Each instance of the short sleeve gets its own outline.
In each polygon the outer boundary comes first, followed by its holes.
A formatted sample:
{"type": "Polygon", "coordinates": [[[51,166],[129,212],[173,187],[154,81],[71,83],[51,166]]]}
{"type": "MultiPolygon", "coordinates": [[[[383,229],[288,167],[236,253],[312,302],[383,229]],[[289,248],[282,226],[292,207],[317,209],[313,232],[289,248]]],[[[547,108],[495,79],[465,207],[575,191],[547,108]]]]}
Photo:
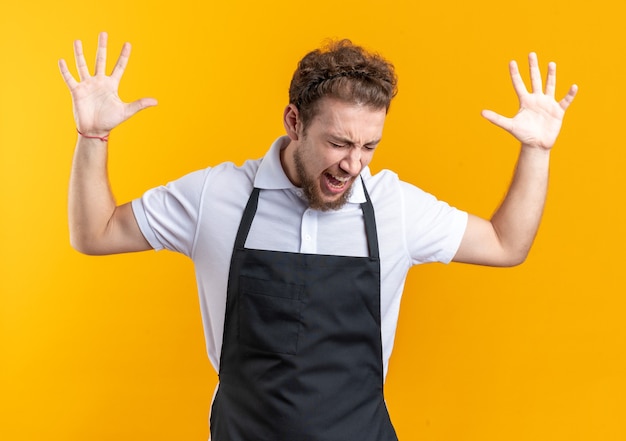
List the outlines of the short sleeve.
{"type": "Polygon", "coordinates": [[[414,186],[405,182],[401,182],[406,221],[406,243],[413,264],[433,262],[449,263],[457,252],[466,229],[468,216],[466,212],[457,209],[414,186]]]}
{"type": "Polygon", "coordinates": [[[205,169],[187,175],[164,186],[157,187],[149,190],[140,198],[132,201],[132,208],[140,229],[145,238],[156,251],[164,249],[179,252],[190,257],[193,246],[197,228],[203,189],[209,169],[205,169]]]}

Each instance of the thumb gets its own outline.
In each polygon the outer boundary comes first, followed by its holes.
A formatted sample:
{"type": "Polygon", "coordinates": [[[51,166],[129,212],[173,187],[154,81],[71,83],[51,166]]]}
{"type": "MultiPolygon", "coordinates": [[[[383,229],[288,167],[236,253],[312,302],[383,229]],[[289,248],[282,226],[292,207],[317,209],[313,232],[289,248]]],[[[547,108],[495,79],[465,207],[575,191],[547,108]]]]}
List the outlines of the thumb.
{"type": "Polygon", "coordinates": [[[127,104],[126,110],[127,118],[129,118],[140,111],[150,107],[156,106],[158,103],[156,99],[152,98],[142,98],[127,104]]]}
{"type": "Polygon", "coordinates": [[[512,123],[511,119],[503,116],[493,111],[489,110],[484,110],[480,113],[483,117],[493,124],[507,131],[511,131],[512,127],[512,123]]]}

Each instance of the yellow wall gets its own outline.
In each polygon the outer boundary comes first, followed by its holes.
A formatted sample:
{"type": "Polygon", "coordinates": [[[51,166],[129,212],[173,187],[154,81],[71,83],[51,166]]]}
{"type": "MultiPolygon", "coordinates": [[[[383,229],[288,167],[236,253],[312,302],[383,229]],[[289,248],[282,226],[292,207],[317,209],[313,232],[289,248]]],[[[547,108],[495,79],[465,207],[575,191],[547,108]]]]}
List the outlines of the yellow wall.
{"type": "Polygon", "coordinates": [[[112,0],[102,2],[5,0],[0,7],[0,395],[0,439],[10,441],[55,440],[206,440],[208,432],[207,416],[215,377],[206,359],[192,266],[185,258],[167,252],[96,258],[83,256],[69,248],[66,221],[66,190],[75,135],[69,95],[56,67],[58,57],[72,61],[72,39],[83,39],[89,61],[93,59],[98,31],[110,32],[110,65],[124,40],[132,41],[134,50],[120,93],[127,100],[149,95],[159,98],[159,107],[145,111],[112,133],[110,168],[113,185],[120,202],[139,196],[144,190],[210,164],[261,156],[271,141],[283,132],[281,120],[289,78],[299,57],[327,37],[348,37],[387,56],[397,65],[401,86],[372,169],[388,168],[459,207],[487,217],[501,200],[518,150],[515,141],[479,116],[484,107],[512,115],[518,105],[508,78],[507,61],[515,57],[525,69],[527,52],[537,50],[543,67],[551,58],[559,63],[559,97],[576,81],[581,90],[568,115],[553,157],[552,184],[544,223],[527,264],[510,270],[435,264],[414,269],[407,284],[396,347],[387,384],[387,400],[401,440],[535,441],[626,440],[626,346],[625,301],[623,180],[626,161],[623,136],[625,5],[622,1],[529,0],[525,2],[479,1],[364,0],[303,2],[236,0],[225,2],[182,0],[171,2],[112,0]]]}

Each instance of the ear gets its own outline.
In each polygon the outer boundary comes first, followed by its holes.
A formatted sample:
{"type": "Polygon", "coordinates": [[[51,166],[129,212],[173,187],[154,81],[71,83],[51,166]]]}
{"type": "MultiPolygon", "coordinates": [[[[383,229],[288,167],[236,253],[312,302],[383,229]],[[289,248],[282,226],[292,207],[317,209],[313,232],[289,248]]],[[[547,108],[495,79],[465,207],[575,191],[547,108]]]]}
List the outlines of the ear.
{"type": "Polygon", "coordinates": [[[299,134],[301,126],[302,125],[300,120],[298,108],[293,104],[289,104],[285,109],[283,117],[283,121],[285,129],[288,135],[293,142],[299,140],[299,134]]]}

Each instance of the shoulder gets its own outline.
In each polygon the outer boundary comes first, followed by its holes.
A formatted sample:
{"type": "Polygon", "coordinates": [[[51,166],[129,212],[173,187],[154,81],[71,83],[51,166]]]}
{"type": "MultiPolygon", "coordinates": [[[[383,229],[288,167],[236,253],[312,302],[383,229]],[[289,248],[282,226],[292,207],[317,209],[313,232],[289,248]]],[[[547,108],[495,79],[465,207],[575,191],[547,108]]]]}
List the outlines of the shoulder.
{"type": "Polygon", "coordinates": [[[390,170],[384,169],[374,174],[372,174],[368,167],[361,172],[361,177],[370,195],[396,191],[398,187],[399,182],[401,182],[397,174],[390,170]]]}
{"type": "Polygon", "coordinates": [[[249,194],[260,160],[250,160],[239,166],[230,162],[226,162],[213,166],[191,172],[164,185],[153,188],[145,192],[142,198],[143,209],[150,209],[163,214],[182,211],[187,213],[198,212],[207,198],[220,200],[231,198],[235,195],[242,195],[249,194]],[[172,209],[178,207],[176,211],[172,209]]]}
{"type": "Polygon", "coordinates": [[[231,162],[226,162],[210,168],[205,177],[203,184],[203,191],[204,195],[202,199],[206,199],[207,196],[221,200],[236,199],[240,197],[247,197],[252,189],[257,171],[262,161],[263,160],[248,160],[241,165],[237,165],[231,162]]]}
{"type": "Polygon", "coordinates": [[[400,202],[409,201],[413,204],[420,203],[427,203],[437,200],[434,196],[430,194],[413,184],[402,180],[394,171],[384,169],[373,175],[367,168],[362,175],[363,180],[373,202],[380,203],[393,201],[400,202]]]}
{"type": "Polygon", "coordinates": [[[259,160],[249,160],[241,165],[237,165],[231,162],[226,162],[194,171],[187,174],[166,184],[165,187],[171,191],[177,191],[190,192],[198,194],[205,191],[209,187],[219,187],[227,185],[236,186],[246,185],[252,182],[261,161],[259,160]]]}
{"type": "Polygon", "coordinates": [[[254,160],[247,160],[241,165],[237,165],[232,162],[225,162],[205,169],[207,179],[232,179],[252,181],[263,159],[256,159],[254,160]]]}

